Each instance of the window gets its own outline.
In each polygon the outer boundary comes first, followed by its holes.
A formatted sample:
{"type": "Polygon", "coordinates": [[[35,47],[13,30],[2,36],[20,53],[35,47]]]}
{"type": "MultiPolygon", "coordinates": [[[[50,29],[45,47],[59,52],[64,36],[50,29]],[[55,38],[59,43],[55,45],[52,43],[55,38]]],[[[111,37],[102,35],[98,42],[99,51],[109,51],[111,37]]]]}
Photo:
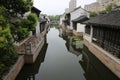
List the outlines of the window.
{"type": "Polygon", "coordinates": [[[89,34],[90,36],[90,29],[91,31],[90,26],[91,25],[86,25],[85,28],[85,33],[89,34]]]}

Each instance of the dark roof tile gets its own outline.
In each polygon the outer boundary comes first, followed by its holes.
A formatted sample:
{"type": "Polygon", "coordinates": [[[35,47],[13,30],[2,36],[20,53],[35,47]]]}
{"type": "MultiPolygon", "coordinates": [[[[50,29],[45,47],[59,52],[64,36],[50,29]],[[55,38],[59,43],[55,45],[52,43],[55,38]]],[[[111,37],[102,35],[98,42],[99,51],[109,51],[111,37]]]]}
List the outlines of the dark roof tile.
{"type": "Polygon", "coordinates": [[[71,21],[75,22],[80,23],[89,19],[87,16],[83,15],[84,16],[81,16],[71,21]]]}
{"type": "Polygon", "coordinates": [[[88,24],[97,25],[97,26],[101,25],[102,26],[107,27],[120,28],[120,10],[116,9],[117,10],[114,10],[106,14],[102,14],[90,19],[91,20],[89,20],[85,22],[82,23],[88,24]]]}

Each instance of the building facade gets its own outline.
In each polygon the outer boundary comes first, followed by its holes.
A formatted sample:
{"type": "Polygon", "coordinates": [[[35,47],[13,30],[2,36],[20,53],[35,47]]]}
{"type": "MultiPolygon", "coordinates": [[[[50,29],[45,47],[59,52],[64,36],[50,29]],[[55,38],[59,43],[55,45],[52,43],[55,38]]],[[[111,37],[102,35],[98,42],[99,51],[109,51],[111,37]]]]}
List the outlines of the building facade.
{"type": "Polygon", "coordinates": [[[89,14],[88,11],[87,11],[84,9],[80,7],[77,7],[76,9],[76,0],[71,0],[69,3],[69,12],[67,7],[67,9],[66,9],[64,14],[60,17],[60,26],[62,24],[67,28],[67,32],[70,32],[71,34],[71,32],[76,35],[79,36],[81,36],[82,38],[83,34],[84,30],[85,32],[84,28],[85,29],[83,24],[80,24],[81,22],[89,18],[89,14]]]}
{"type": "Polygon", "coordinates": [[[100,15],[93,18],[89,20],[84,22],[86,24],[85,28],[84,43],[93,54],[94,55],[107,67],[117,76],[120,78],[120,59],[119,61],[120,57],[120,36],[119,38],[120,30],[120,22],[119,24],[120,17],[120,9],[119,7],[106,14],[100,15]]]}
{"type": "Polygon", "coordinates": [[[120,0],[100,0],[97,2],[99,2],[102,10],[104,10],[108,4],[109,5],[111,3],[113,3],[119,6],[120,4],[120,0]]]}
{"type": "Polygon", "coordinates": [[[84,32],[84,25],[80,23],[81,21],[87,17],[88,19],[89,17],[89,13],[87,11],[80,7],[79,7],[75,9],[73,9],[75,10],[70,13],[71,17],[71,27],[73,27],[73,29],[77,32],[84,32]]]}
{"type": "Polygon", "coordinates": [[[85,10],[92,12],[99,12],[101,9],[100,4],[98,2],[94,2],[94,3],[87,5],[85,5],[84,9],[85,7],[85,10]]]}
{"type": "Polygon", "coordinates": [[[76,0],[71,0],[69,3],[69,11],[73,11],[76,7],[76,0]]]}
{"type": "Polygon", "coordinates": [[[91,4],[85,5],[85,7],[84,8],[88,11],[94,12],[98,12],[104,10],[105,10],[106,6],[110,4],[110,3],[117,4],[115,5],[120,6],[120,0],[97,0],[97,1],[91,4]]]}

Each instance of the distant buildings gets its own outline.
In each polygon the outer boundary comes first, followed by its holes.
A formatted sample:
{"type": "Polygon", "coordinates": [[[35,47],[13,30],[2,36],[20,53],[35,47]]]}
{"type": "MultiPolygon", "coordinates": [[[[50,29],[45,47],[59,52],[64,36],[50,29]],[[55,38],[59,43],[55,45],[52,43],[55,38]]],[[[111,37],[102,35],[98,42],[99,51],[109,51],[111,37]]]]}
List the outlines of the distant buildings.
{"type": "Polygon", "coordinates": [[[71,0],[69,3],[69,11],[73,11],[76,7],[76,0],[71,0]]]}
{"type": "Polygon", "coordinates": [[[120,4],[120,0],[97,0],[97,1],[91,4],[87,5],[85,5],[84,9],[85,7],[85,10],[93,12],[98,12],[104,10],[105,10],[106,6],[111,3],[113,3],[119,6],[120,4]]]}
{"type": "Polygon", "coordinates": [[[91,12],[99,12],[101,10],[100,5],[98,2],[94,2],[94,3],[87,5],[85,5],[84,9],[91,12]]]}
{"type": "Polygon", "coordinates": [[[69,3],[69,8],[67,8],[66,7],[65,12],[60,18],[60,25],[63,25],[67,27],[65,28],[69,29],[65,31],[72,32],[76,35],[77,35],[79,34],[77,33],[82,33],[78,35],[81,35],[82,36],[83,31],[84,33],[84,25],[83,24],[79,24],[86,19],[88,19],[89,15],[89,13],[85,10],[83,8],[79,7],[76,8],[76,0],[71,0],[69,3]]]}
{"type": "Polygon", "coordinates": [[[120,4],[120,0],[98,0],[99,4],[100,4],[101,10],[104,10],[107,5],[111,3],[114,3],[119,6],[120,4]]]}

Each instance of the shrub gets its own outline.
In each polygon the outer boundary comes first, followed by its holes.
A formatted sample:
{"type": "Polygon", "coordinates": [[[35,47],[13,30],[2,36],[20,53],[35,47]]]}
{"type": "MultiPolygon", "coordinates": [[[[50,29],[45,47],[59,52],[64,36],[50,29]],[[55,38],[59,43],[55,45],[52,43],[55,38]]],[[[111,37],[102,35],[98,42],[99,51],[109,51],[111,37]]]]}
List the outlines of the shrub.
{"type": "MultiPolygon", "coordinates": [[[[35,30],[36,24],[37,26],[37,19],[38,21],[37,16],[35,13],[31,13],[27,18],[29,20],[26,20],[26,23],[27,23],[29,28],[27,28],[31,31],[35,30]]],[[[27,26],[27,25],[26,25],[26,26],[27,26]]]]}
{"type": "Polygon", "coordinates": [[[94,17],[97,16],[97,13],[93,12],[90,12],[90,17],[94,17]]]}
{"type": "Polygon", "coordinates": [[[105,7],[106,12],[109,12],[114,8],[118,6],[114,3],[109,3],[111,4],[108,4],[106,8],[105,7]]]}
{"type": "Polygon", "coordinates": [[[0,52],[1,50],[0,55],[0,79],[2,79],[3,75],[5,75],[13,64],[15,63],[18,57],[18,55],[14,46],[12,45],[8,46],[10,45],[6,46],[6,48],[0,48],[0,52]]]}
{"type": "Polygon", "coordinates": [[[0,48],[5,48],[10,42],[11,44],[12,39],[12,35],[11,35],[9,27],[5,28],[5,29],[1,27],[0,28],[0,48]]]}
{"type": "Polygon", "coordinates": [[[103,10],[98,13],[100,14],[106,14],[108,12],[105,10],[103,10]]]}
{"type": "Polygon", "coordinates": [[[19,31],[17,33],[19,40],[21,40],[29,36],[30,33],[27,28],[24,28],[20,26],[17,31],[19,31]]]}
{"type": "Polygon", "coordinates": [[[0,25],[6,26],[5,25],[6,21],[4,17],[5,16],[0,15],[0,25]]]}

